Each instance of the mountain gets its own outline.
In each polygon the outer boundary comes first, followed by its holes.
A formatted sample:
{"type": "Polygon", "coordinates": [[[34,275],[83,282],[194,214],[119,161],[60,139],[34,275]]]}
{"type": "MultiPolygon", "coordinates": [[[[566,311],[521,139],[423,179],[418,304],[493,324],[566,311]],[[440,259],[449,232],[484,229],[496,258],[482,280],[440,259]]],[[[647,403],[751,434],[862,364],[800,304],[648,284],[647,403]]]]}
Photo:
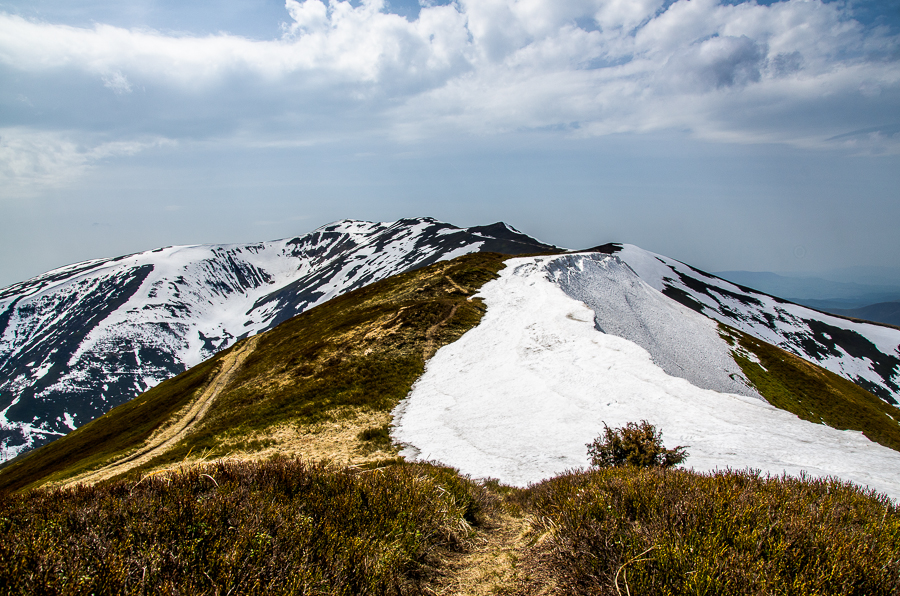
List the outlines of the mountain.
{"type": "Polygon", "coordinates": [[[763,292],[814,308],[824,310],[858,308],[880,302],[900,300],[900,285],[884,283],[880,278],[867,278],[881,283],[869,283],[838,281],[810,276],[795,276],[781,275],[769,272],[731,271],[713,273],[718,277],[746,287],[751,287],[763,292]]]}
{"type": "Polygon", "coordinates": [[[485,310],[479,299],[469,299],[503,267],[504,256],[494,253],[476,253],[437,263],[353,290],[308,310],[270,330],[242,340],[187,371],[165,381],[59,439],[18,457],[0,471],[0,492],[45,482],[89,481],[194,461],[200,456],[267,457],[271,455],[321,457],[344,461],[393,456],[386,430],[391,410],[409,391],[433,353],[477,324],[485,310]],[[359,431],[370,431],[364,440],[358,436],[359,431]]]}
{"type": "Polygon", "coordinates": [[[844,309],[832,308],[823,310],[842,316],[880,322],[896,326],[900,326],[900,301],[893,301],[891,302],[878,303],[858,308],[844,309]]]}
{"type": "Polygon", "coordinates": [[[556,248],[537,241],[502,223],[462,229],[427,217],[380,223],[346,220],[330,224],[296,238],[250,244],[173,246],[111,259],[99,259],[66,266],[0,290],[0,462],[67,433],[163,381],[187,370],[240,340],[266,330],[336,296],[390,276],[478,250],[515,254],[540,252],[556,248]]]}
{"type": "Polygon", "coordinates": [[[600,247],[621,259],[648,285],[697,312],[785,350],[850,380],[895,406],[900,398],[900,330],[885,326],[828,315],[720,278],[675,260],[643,250],[632,245],[611,244],[600,247]]]}
{"type": "MultiPolygon", "coordinates": [[[[267,331],[247,338],[61,438],[14,460],[0,472],[0,490],[131,477],[135,483],[148,474],[211,458],[264,459],[276,454],[364,465],[396,454],[389,432],[407,457],[438,460],[458,467],[465,473],[523,485],[587,463],[585,444],[610,426],[645,418],[662,430],[667,444],[689,445],[686,466],[699,471],[745,466],[774,474],[807,472],[816,476],[834,475],[900,497],[896,473],[900,460],[900,410],[839,375],[685,305],[669,296],[712,302],[729,290],[757,308],[766,307],[765,299],[633,246],[608,245],[589,252],[513,258],[490,253],[470,254],[384,279],[329,300],[267,331]]],[[[868,325],[860,331],[885,330],[900,336],[897,330],[868,325]]],[[[746,308],[740,315],[749,320],[759,312],[746,308]]]]}

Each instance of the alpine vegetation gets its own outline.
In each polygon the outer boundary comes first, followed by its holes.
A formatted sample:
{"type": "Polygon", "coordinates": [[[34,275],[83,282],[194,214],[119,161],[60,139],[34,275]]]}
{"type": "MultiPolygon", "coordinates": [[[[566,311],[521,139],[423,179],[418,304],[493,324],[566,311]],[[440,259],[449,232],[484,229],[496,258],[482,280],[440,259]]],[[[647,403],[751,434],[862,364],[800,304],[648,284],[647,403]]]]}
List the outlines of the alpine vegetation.
{"type": "Polygon", "coordinates": [[[865,596],[896,594],[900,587],[900,509],[887,498],[848,483],[807,477],[767,476],[746,469],[700,474],[678,469],[628,466],[567,473],[531,487],[514,497],[522,509],[530,513],[535,533],[544,538],[529,554],[531,565],[543,570],[544,583],[560,586],[559,594],[616,596],[624,594],[705,594],[753,596],[771,594],[835,594],[865,596]]]}
{"type": "Polygon", "coordinates": [[[612,429],[605,425],[603,434],[587,445],[591,467],[618,467],[625,466],[669,468],[684,462],[688,455],[683,445],[667,450],[662,441],[662,432],[643,419],[640,423],[629,422],[624,427],[612,429]]]}
{"type": "Polygon", "coordinates": [[[368,595],[421,593],[417,586],[435,548],[463,550],[492,504],[482,487],[448,469],[429,465],[392,465],[380,468],[348,469],[281,459],[262,463],[222,462],[189,470],[73,490],[36,491],[8,496],[0,504],[0,581],[6,594],[215,594],[259,594],[368,595]]]}

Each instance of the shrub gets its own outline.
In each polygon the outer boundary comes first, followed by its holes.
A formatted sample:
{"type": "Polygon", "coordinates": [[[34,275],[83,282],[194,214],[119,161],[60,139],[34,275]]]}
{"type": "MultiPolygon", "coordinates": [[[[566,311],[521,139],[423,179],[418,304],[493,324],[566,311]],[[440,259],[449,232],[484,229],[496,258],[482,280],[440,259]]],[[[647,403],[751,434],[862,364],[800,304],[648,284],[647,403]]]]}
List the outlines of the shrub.
{"type": "Polygon", "coordinates": [[[357,434],[357,438],[362,441],[371,442],[382,444],[390,445],[391,441],[389,428],[389,424],[386,424],[379,426],[367,428],[361,431],[357,434]]]}
{"type": "Polygon", "coordinates": [[[640,423],[628,422],[625,427],[611,429],[604,423],[604,434],[587,445],[592,466],[602,468],[627,466],[668,468],[683,462],[688,455],[683,445],[667,450],[662,443],[662,433],[643,419],[640,423]]]}
{"type": "Polygon", "coordinates": [[[390,465],[368,470],[346,469],[283,459],[256,463],[218,463],[163,475],[149,476],[137,483],[121,481],[107,485],[4,495],[0,503],[0,593],[9,594],[293,594],[312,596],[393,595],[422,593],[417,578],[427,566],[427,556],[437,547],[456,549],[466,546],[473,522],[478,522],[489,497],[479,485],[451,469],[427,464],[390,465]]]}

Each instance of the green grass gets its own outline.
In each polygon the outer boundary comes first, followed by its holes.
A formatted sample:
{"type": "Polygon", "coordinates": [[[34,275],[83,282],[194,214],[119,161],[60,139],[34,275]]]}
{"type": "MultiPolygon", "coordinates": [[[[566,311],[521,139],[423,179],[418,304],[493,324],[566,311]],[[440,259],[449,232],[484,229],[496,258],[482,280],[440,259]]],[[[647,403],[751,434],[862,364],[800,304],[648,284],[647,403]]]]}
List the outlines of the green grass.
{"type": "Polygon", "coordinates": [[[823,594],[888,595],[900,592],[900,509],[885,497],[842,482],[804,478],[772,478],[738,470],[705,475],[677,469],[623,467],[565,474],[532,487],[515,498],[530,515],[537,529],[548,534],[535,550],[539,564],[549,571],[566,594],[616,595],[620,593],[666,595],[698,594],[713,595],[823,594]]]}
{"type": "Polygon", "coordinates": [[[816,423],[823,423],[836,429],[861,431],[869,439],[887,447],[900,451],[900,410],[855,384],[839,376],[772,345],[729,327],[720,324],[720,334],[733,348],[733,356],[745,375],[768,402],[777,407],[793,413],[802,419],[816,423]]]}
{"type": "Polygon", "coordinates": [[[220,463],[142,480],[66,490],[41,490],[9,495],[0,502],[0,581],[4,594],[267,594],[354,595],[419,593],[420,582],[434,548],[463,549],[492,500],[483,488],[449,469],[425,464],[395,465],[369,470],[344,470],[292,460],[276,460],[263,463],[220,463]]]}
{"type": "MultiPolygon", "coordinates": [[[[476,253],[392,277],[333,299],[298,316],[261,335],[254,351],[250,354],[193,433],[162,456],[132,472],[136,475],[151,468],[181,462],[190,452],[218,456],[237,448],[265,448],[265,430],[282,425],[307,426],[345,416],[348,412],[389,411],[403,398],[423,371],[428,330],[444,320],[430,335],[434,348],[450,343],[479,322],[485,308],[479,299],[467,299],[502,269],[505,255],[476,253]]],[[[0,490],[17,490],[51,480],[62,480],[103,465],[132,451],[207,385],[218,370],[224,352],[179,376],[167,381],[83,427],[0,470],[0,490]]]]}
{"type": "Polygon", "coordinates": [[[380,426],[370,427],[363,430],[358,433],[357,438],[365,443],[364,451],[368,452],[372,452],[376,450],[387,450],[391,448],[392,442],[390,435],[390,424],[386,423],[380,426]]]}

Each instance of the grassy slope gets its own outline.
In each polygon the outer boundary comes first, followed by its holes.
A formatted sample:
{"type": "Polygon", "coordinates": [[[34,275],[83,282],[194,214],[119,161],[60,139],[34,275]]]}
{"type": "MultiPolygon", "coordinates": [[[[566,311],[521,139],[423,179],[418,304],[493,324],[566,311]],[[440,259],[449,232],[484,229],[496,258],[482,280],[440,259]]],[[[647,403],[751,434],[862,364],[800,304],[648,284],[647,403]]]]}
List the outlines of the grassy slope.
{"type": "Polygon", "coordinates": [[[201,391],[209,378],[217,372],[220,357],[215,357],[159,385],[59,439],[14,460],[0,471],[0,490],[17,490],[31,486],[44,479],[71,474],[96,467],[140,444],[201,391]]]}
{"type": "Polygon", "coordinates": [[[532,567],[555,579],[562,595],[593,595],[649,594],[660,595],[703,594],[712,595],[841,594],[865,596],[897,594],[900,586],[900,509],[888,499],[855,486],[825,479],[760,476],[752,472],[732,470],[706,474],[674,469],[622,467],[563,474],[512,496],[531,517],[533,526],[545,538],[526,556],[532,567]]]}
{"type": "Polygon", "coordinates": [[[770,404],[793,413],[805,421],[823,423],[836,429],[861,431],[869,439],[887,447],[900,451],[900,411],[852,382],[772,345],[720,323],[720,334],[734,349],[732,354],[746,376],[770,404]]]}
{"type": "MultiPolygon", "coordinates": [[[[182,460],[190,450],[222,454],[237,442],[251,442],[271,427],[284,424],[306,425],[346,415],[347,411],[390,410],[407,392],[424,369],[425,351],[450,343],[479,322],[485,308],[479,300],[467,300],[485,282],[495,277],[505,257],[496,254],[477,253],[396,276],[336,298],[289,320],[261,336],[256,348],[223,390],[195,432],[163,456],[149,463],[144,469],[182,460]]],[[[31,453],[0,471],[0,490],[15,490],[49,481],[57,481],[99,466],[134,449],[196,395],[218,371],[221,354],[158,386],[62,438],[31,453]]]]}
{"type": "Polygon", "coordinates": [[[481,524],[492,502],[484,489],[450,469],[424,464],[394,465],[376,470],[344,469],[286,459],[263,462],[224,462],[146,479],[138,484],[123,481],[71,490],[42,490],[14,494],[0,501],[0,582],[2,594],[301,594],[329,596],[421,593],[417,577],[426,571],[434,548],[458,550],[469,540],[473,525],[481,524]]]}

